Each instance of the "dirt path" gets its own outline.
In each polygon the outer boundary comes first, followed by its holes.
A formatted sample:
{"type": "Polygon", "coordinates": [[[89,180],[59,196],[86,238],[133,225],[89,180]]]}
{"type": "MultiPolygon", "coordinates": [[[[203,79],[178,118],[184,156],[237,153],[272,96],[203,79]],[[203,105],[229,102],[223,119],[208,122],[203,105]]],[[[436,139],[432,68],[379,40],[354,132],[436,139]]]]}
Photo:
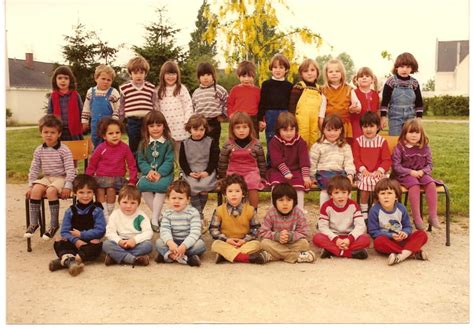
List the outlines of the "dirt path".
{"type": "MultiPolygon", "coordinates": [[[[7,184],[7,204],[6,322],[10,324],[43,323],[293,323],[467,323],[469,319],[469,240],[466,217],[453,226],[451,247],[444,247],[444,230],[431,234],[426,250],[430,256],[430,262],[410,260],[393,267],[386,266],[386,258],[377,254],[373,249],[369,249],[369,259],[365,261],[345,259],[319,259],[313,264],[289,264],[274,262],[263,266],[242,264],[214,264],[214,253],[208,251],[203,258],[203,264],[199,269],[177,264],[166,265],[153,263],[146,268],[123,266],[106,267],[100,262],[87,265],[83,273],[74,278],[65,271],[49,272],[47,263],[55,257],[51,242],[44,242],[37,235],[32,240],[33,252],[28,253],[22,235],[25,229],[23,193],[27,186],[7,184]]],[[[318,207],[308,205],[310,223],[313,230],[318,207]]],[[[209,202],[206,215],[210,215],[215,203],[209,202]]],[[[61,202],[61,216],[70,202],[61,202]]],[[[205,238],[209,251],[211,240],[207,233],[205,238]]],[[[268,204],[260,212],[261,217],[268,204]]]]}

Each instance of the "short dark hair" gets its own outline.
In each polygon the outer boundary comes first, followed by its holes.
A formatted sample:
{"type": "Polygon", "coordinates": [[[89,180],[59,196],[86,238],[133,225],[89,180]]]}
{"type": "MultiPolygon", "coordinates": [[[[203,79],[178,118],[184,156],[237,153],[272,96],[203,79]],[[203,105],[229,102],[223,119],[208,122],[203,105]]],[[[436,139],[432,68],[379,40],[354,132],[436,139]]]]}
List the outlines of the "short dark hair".
{"type": "Polygon", "coordinates": [[[191,189],[190,184],[183,180],[177,180],[173,182],[169,185],[169,186],[166,193],[166,197],[170,197],[169,196],[172,190],[178,193],[186,194],[187,198],[190,198],[191,194],[191,189]]]}
{"type": "Polygon", "coordinates": [[[120,190],[118,196],[118,202],[125,198],[136,201],[138,201],[138,204],[142,203],[141,202],[141,194],[137,187],[135,185],[131,185],[125,184],[120,190]]]}
{"type": "Polygon", "coordinates": [[[251,76],[254,78],[256,77],[256,68],[255,64],[249,61],[244,61],[240,63],[237,68],[237,72],[236,72],[238,77],[246,75],[251,76]]]}
{"type": "Polygon", "coordinates": [[[352,185],[349,179],[345,176],[339,175],[337,175],[330,178],[327,189],[328,194],[331,195],[334,190],[338,189],[342,191],[348,191],[350,194],[352,190],[352,185]]]}
{"type": "Polygon", "coordinates": [[[43,127],[53,128],[57,128],[60,133],[62,132],[63,125],[61,120],[54,115],[52,114],[48,114],[44,116],[39,120],[39,131],[42,132],[43,127]]]}
{"type": "Polygon", "coordinates": [[[101,119],[100,120],[97,126],[97,135],[101,137],[105,135],[107,131],[108,126],[111,125],[117,125],[123,135],[125,133],[125,129],[123,123],[118,120],[111,117],[105,117],[101,119]]]}
{"type": "Polygon", "coordinates": [[[287,183],[280,183],[275,186],[272,191],[272,203],[275,208],[277,208],[276,203],[277,200],[285,196],[293,200],[293,209],[297,204],[297,193],[294,187],[291,185],[287,183]]]}
{"type": "Polygon", "coordinates": [[[374,125],[376,125],[378,128],[381,125],[379,116],[377,113],[368,111],[363,114],[360,119],[360,126],[363,127],[374,125]]]}
{"type": "Polygon", "coordinates": [[[204,116],[205,115],[199,114],[193,114],[185,125],[185,130],[189,132],[191,132],[191,128],[195,128],[196,129],[202,126],[205,128],[206,134],[209,130],[208,122],[204,116]]]}
{"type": "Polygon", "coordinates": [[[206,62],[202,62],[204,63],[200,63],[197,68],[197,76],[198,78],[206,74],[208,74],[212,75],[214,82],[216,81],[216,72],[214,68],[211,63],[206,62]]]}
{"type": "Polygon", "coordinates": [[[271,71],[276,62],[277,63],[278,63],[284,67],[287,71],[287,74],[290,68],[290,64],[288,59],[282,54],[280,53],[276,53],[272,58],[269,64],[269,70],[271,71]]]}
{"type": "Polygon", "coordinates": [[[98,186],[96,181],[95,178],[89,175],[85,174],[78,174],[73,181],[73,192],[75,193],[80,189],[87,187],[95,192],[96,192],[98,186]]]}
{"type": "Polygon", "coordinates": [[[56,81],[57,76],[61,74],[62,75],[66,75],[68,76],[70,81],[69,86],[69,90],[76,90],[77,86],[76,79],[71,69],[67,66],[58,66],[53,73],[52,78],[52,89],[57,91],[59,88],[56,81]]]}
{"type": "Polygon", "coordinates": [[[381,191],[389,190],[394,190],[397,197],[397,200],[401,201],[402,194],[400,185],[398,181],[394,179],[387,178],[383,178],[376,183],[374,190],[374,198],[376,202],[379,202],[378,195],[381,191]]]}
{"type": "Polygon", "coordinates": [[[415,73],[418,72],[418,64],[415,58],[411,53],[406,52],[397,56],[396,60],[395,61],[394,66],[391,73],[396,74],[397,72],[397,68],[406,65],[406,66],[410,66],[412,70],[411,73],[415,73]]]}
{"type": "Polygon", "coordinates": [[[246,183],[243,177],[237,174],[232,174],[227,176],[221,181],[220,192],[225,196],[227,187],[233,184],[239,184],[242,190],[243,196],[247,198],[248,192],[248,188],[246,183]]]}

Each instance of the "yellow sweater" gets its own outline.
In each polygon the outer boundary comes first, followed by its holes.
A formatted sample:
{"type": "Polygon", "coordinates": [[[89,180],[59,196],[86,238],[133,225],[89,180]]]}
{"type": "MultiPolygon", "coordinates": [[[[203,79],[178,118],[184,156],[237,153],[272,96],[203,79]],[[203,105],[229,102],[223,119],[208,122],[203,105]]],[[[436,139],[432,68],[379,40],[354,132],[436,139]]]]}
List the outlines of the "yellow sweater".
{"type": "Polygon", "coordinates": [[[226,203],[222,205],[217,208],[217,215],[221,222],[221,232],[226,236],[230,238],[235,238],[242,239],[249,233],[250,229],[250,221],[254,214],[254,208],[247,203],[245,203],[243,207],[240,215],[236,217],[229,214],[226,203]]]}

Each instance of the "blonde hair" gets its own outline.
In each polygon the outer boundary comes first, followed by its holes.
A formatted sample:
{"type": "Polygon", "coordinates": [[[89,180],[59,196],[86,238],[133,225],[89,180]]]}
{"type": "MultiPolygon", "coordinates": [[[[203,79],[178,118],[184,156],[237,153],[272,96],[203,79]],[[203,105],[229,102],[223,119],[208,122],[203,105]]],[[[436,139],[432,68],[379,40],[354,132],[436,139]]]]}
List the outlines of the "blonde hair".
{"type": "Polygon", "coordinates": [[[181,89],[181,77],[180,70],[176,62],[172,60],[167,60],[161,67],[159,77],[159,84],[157,92],[160,100],[165,96],[166,90],[165,74],[169,73],[170,74],[177,74],[177,78],[173,94],[174,98],[180,93],[181,89]]]}
{"type": "Polygon", "coordinates": [[[330,59],[324,66],[323,70],[324,86],[327,87],[329,86],[328,75],[328,67],[333,64],[336,65],[341,73],[341,79],[340,83],[344,86],[346,79],[346,73],[345,68],[342,62],[338,59],[330,59]]]}
{"type": "Polygon", "coordinates": [[[126,199],[136,201],[137,201],[139,206],[141,202],[141,194],[137,187],[134,185],[128,185],[128,184],[123,186],[120,190],[118,194],[118,200],[119,204],[122,199],[126,199]]]}
{"type": "Polygon", "coordinates": [[[116,76],[116,74],[115,72],[110,66],[102,64],[101,64],[96,67],[94,75],[94,79],[96,79],[103,73],[107,74],[111,77],[112,81],[116,76]]]}
{"type": "Polygon", "coordinates": [[[402,129],[401,133],[399,137],[398,142],[405,146],[406,142],[406,137],[407,133],[411,132],[415,132],[420,133],[420,140],[418,144],[417,145],[420,149],[429,144],[429,140],[427,136],[421,123],[421,120],[417,118],[413,118],[415,119],[410,119],[405,122],[402,129]]]}
{"type": "Polygon", "coordinates": [[[303,60],[298,69],[298,73],[299,73],[301,80],[302,78],[302,72],[303,72],[309,69],[309,68],[312,64],[316,69],[317,71],[317,75],[315,81],[315,82],[317,81],[320,75],[320,68],[318,64],[315,60],[307,58],[308,59],[303,60]]]}
{"type": "Polygon", "coordinates": [[[359,78],[365,76],[370,76],[373,80],[374,90],[377,91],[378,91],[378,82],[377,77],[376,77],[371,69],[367,67],[361,67],[357,72],[355,76],[353,77],[352,81],[355,86],[358,87],[357,80],[359,78]]]}
{"type": "Polygon", "coordinates": [[[147,75],[150,69],[150,66],[148,62],[144,57],[140,56],[137,56],[130,59],[127,64],[127,70],[129,74],[133,73],[131,72],[144,71],[147,75]]]}
{"type": "Polygon", "coordinates": [[[229,126],[228,133],[229,139],[236,139],[235,135],[234,134],[234,129],[237,124],[246,124],[249,126],[251,139],[255,139],[256,138],[256,134],[254,128],[252,120],[248,114],[244,112],[236,112],[231,118],[229,122],[229,126]]]}

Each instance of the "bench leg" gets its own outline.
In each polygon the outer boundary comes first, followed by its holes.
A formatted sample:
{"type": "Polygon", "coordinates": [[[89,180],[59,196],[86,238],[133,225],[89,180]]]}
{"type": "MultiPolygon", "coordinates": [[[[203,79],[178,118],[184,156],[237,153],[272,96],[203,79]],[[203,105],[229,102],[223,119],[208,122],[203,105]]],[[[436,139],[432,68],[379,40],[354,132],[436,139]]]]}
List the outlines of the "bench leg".
{"type": "MultiPolygon", "coordinates": [[[[25,202],[26,216],[26,227],[28,228],[30,224],[30,220],[29,205],[29,199],[27,198],[25,198],[25,202]]],[[[32,251],[31,244],[31,238],[27,238],[27,252],[31,252],[32,251]]]]}
{"type": "Polygon", "coordinates": [[[446,219],[446,246],[450,246],[450,197],[448,189],[446,185],[444,185],[445,193],[445,197],[446,203],[445,207],[446,211],[445,215],[446,219]]]}

